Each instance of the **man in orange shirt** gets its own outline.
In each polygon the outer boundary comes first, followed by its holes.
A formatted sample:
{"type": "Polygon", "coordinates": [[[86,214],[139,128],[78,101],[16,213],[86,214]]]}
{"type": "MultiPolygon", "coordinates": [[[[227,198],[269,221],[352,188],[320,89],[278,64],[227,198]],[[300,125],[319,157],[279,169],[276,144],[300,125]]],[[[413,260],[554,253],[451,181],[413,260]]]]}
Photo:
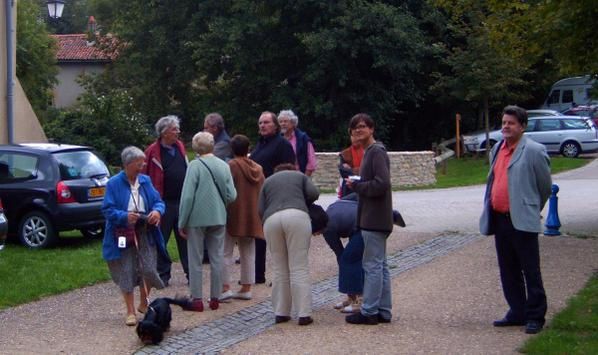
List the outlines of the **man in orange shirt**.
{"type": "Polygon", "coordinates": [[[527,112],[518,106],[508,106],[503,109],[502,128],[503,140],[493,147],[490,157],[491,166],[486,189],[484,211],[480,219],[480,230],[483,235],[494,235],[503,293],[510,308],[504,318],[494,321],[493,325],[497,327],[525,325],[525,333],[535,334],[543,328],[547,306],[546,297],[541,277],[538,234],[541,230],[541,212],[551,192],[550,160],[544,146],[529,139],[524,134],[527,124],[527,112]]]}

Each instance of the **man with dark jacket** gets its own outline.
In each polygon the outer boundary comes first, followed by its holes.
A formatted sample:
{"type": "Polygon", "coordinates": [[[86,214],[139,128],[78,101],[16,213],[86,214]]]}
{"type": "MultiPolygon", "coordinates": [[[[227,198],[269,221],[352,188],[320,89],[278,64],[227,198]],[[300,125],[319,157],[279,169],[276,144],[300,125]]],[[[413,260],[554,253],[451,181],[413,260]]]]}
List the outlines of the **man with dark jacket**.
{"type": "MultiPolygon", "coordinates": [[[[272,175],[276,166],[286,163],[294,164],[296,159],[291,144],[280,135],[281,128],[276,116],[273,112],[265,111],[259,116],[258,127],[260,137],[254,149],[250,155],[250,159],[261,165],[266,179],[272,175]]],[[[255,282],[259,284],[265,282],[266,248],[266,240],[256,239],[255,272],[255,282]]]]}
{"type": "Polygon", "coordinates": [[[350,130],[365,150],[360,170],[360,180],[346,179],[346,185],[359,195],[357,218],[358,228],[361,230],[364,242],[364,250],[362,263],[365,275],[361,312],[346,316],[346,322],[353,324],[362,324],[375,325],[380,322],[387,323],[391,321],[391,313],[392,305],[390,276],[386,259],[386,241],[393,228],[392,196],[390,174],[390,162],[385,147],[374,139],[374,122],[370,116],[364,113],[359,113],[350,120],[350,130]]]}
{"type": "MultiPolygon", "coordinates": [[[[183,143],[178,139],[180,131],[179,117],[171,115],[160,118],[155,125],[156,134],[160,137],[145,150],[146,162],[144,173],[150,176],[153,184],[166,205],[165,212],[161,219],[160,228],[167,246],[171,232],[174,232],[179,255],[185,274],[188,280],[187,246],[186,240],[179,235],[178,228],[179,205],[183,183],[185,177],[188,161],[183,143]]],[[[167,286],[171,277],[171,260],[167,250],[165,254],[158,254],[157,270],[163,282],[167,286]]]]}

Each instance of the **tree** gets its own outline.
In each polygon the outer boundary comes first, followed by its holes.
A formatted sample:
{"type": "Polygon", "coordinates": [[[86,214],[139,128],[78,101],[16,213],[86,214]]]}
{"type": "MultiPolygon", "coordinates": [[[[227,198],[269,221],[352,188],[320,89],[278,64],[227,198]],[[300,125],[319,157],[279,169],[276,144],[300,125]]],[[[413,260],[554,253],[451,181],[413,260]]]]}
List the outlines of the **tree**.
{"type": "Polygon", "coordinates": [[[83,81],[87,91],[81,96],[79,102],[75,107],[64,110],[55,110],[43,127],[49,139],[58,142],[67,142],[74,144],[93,146],[111,165],[120,165],[120,153],[125,146],[136,145],[142,149],[151,141],[150,128],[142,117],[133,107],[133,99],[125,89],[109,89],[99,93],[95,89],[93,78],[89,77],[83,81]]]}
{"type": "Polygon", "coordinates": [[[57,82],[55,77],[58,72],[55,56],[56,50],[55,43],[48,34],[43,23],[40,19],[43,16],[35,0],[20,0],[17,7],[17,19],[16,74],[36,114],[42,121],[52,96],[51,90],[57,82]]]}

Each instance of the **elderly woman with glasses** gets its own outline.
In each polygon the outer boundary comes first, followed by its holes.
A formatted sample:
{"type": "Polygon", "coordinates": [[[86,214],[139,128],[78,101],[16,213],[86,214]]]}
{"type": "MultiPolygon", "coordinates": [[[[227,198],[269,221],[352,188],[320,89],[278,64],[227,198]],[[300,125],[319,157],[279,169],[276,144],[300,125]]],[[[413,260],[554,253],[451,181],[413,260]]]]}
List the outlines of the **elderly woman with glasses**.
{"type": "Polygon", "coordinates": [[[189,277],[192,306],[187,310],[203,312],[202,266],[204,241],[207,248],[210,264],[210,296],[209,305],[210,309],[215,310],[219,308],[219,299],[221,292],[225,228],[227,220],[227,206],[236,199],[237,194],[230,171],[229,165],[213,154],[214,144],[214,138],[212,134],[207,132],[199,132],[192,138],[192,148],[199,156],[189,164],[183,185],[179,215],[179,232],[183,238],[187,238],[188,248],[189,277]]]}
{"type": "Polygon", "coordinates": [[[129,146],[122,151],[121,155],[123,170],[108,181],[102,208],[106,221],[105,233],[103,241],[103,257],[107,262],[112,279],[119,287],[123,295],[127,311],[126,324],[132,326],[137,323],[133,292],[135,287],[139,285],[140,301],[137,310],[141,313],[147,312],[149,292],[152,286],[160,290],[164,285],[157,272],[157,255],[165,253],[164,241],[159,227],[161,216],[164,212],[165,206],[159,194],[152,184],[148,176],[141,174],[145,166],[145,153],[136,147],[129,146]]]}

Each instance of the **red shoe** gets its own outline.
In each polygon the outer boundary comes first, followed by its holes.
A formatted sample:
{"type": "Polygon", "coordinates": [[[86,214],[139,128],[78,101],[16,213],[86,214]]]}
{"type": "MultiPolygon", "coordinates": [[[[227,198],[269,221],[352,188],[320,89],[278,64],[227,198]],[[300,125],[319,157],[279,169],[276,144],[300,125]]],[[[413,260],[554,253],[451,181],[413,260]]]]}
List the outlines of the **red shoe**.
{"type": "Polygon", "coordinates": [[[211,310],[215,310],[219,308],[219,300],[215,298],[211,298],[209,302],[209,307],[211,310]]]}
{"type": "Polygon", "coordinates": [[[192,300],[191,300],[187,306],[183,307],[184,310],[198,312],[203,312],[204,308],[202,299],[200,298],[196,298],[192,300]]]}

